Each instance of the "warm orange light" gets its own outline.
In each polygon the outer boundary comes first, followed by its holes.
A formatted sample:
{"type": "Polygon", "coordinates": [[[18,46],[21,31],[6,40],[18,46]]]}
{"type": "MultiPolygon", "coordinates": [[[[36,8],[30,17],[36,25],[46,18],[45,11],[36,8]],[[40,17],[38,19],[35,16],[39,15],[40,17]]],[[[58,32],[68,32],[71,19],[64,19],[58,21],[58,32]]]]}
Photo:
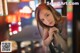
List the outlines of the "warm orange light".
{"type": "Polygon", "coordinates": [[[28,13],[21,13],[21,15],[20,16],[27,19],[31,18],[31,13],[27,14],[28,13]]]}
{"type": "Polygon", "coordinates": [[[8,15],[6,18],[6,22],[10,23],[14,22],[18,22],[17,16],[15,15],[8,15]]]}
{"type": "Polygon", "coordinates": [[[15,14],[18,20],[19,23],[21,20],[20,16],[20,12],[17,11],[15,14]]]}

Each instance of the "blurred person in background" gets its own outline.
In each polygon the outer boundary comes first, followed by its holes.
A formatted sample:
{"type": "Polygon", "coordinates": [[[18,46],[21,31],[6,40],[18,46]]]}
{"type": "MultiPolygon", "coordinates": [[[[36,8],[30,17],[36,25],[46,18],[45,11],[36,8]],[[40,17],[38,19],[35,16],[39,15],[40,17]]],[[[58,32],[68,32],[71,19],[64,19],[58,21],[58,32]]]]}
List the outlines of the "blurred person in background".
{"type": "Polygon", "coordinates": [[[47,53],[48,47],[50,49],[51,53],[59,53],[63,52],[64,53],[68,53],[67,48],[67,36],[66,23],[66,19],[63,18],[51,5],[48,5],[44,3],[40,4],[36,9],[35,12],[35,16],[37,21],[37,25],[39,30],[40,31],[40,30],[39,26],[41,26],[43,30],[43,33],[42,34],[40,33],[43,41],[43,46],[45,49],[45,53],[47,53]]]}

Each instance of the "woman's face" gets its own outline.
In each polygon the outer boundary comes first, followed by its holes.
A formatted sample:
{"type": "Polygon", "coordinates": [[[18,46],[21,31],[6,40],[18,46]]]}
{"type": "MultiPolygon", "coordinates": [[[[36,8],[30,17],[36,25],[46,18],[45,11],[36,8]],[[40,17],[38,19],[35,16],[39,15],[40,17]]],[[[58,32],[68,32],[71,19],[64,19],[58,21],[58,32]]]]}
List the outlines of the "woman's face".
{"type": "Polygon", "coordinates": [[[55,22],[54,16],[52,14],[50,10],[44,9],[42,10],[41,10],[39,15],[40,19],[45,25],[50,26],[54,26],[55,22]]]}

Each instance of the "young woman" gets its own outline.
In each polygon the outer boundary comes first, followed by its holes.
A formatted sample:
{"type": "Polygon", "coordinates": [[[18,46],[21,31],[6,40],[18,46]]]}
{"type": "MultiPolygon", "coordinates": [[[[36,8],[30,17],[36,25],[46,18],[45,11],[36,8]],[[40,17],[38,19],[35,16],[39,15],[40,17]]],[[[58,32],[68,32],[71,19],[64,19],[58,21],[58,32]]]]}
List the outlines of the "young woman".
{"type": "Polygon", "coordinates": [[[44,46],[48,48],[48,46],[49,46],[51,53],[61,53],[62,52],[67,53],[67,36],[65,23],[63,17],[50,5],[48,5],[43,3],[41,4],[36,8],[35,12],[35,16],[37,20],[37,23],[38,29],[40,25],[43,29],[43,35],[41,35],[42,37],[44,46]],[[65,27],[65,28],[64,29],[64,27],[65,27]]]}

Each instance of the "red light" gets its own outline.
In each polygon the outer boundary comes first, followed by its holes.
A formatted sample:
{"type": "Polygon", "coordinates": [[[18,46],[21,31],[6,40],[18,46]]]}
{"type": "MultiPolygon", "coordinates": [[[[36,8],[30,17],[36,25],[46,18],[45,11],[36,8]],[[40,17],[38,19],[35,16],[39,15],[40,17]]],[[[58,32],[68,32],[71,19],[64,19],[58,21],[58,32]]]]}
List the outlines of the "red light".
{"type": "Polygon", "coordinates": [[[72,12],[68,12],[67,14],[67,18],[69,21],[73,21],[72,20],[73,15],[72,12]]]}
{"type": "Polygon", "coordinates": [[[14,31],[18,31],[18,26],[19,28],[18,24],[11,24],[11,27],[12,31],[11,29],[12,33],[14,31]]]}

